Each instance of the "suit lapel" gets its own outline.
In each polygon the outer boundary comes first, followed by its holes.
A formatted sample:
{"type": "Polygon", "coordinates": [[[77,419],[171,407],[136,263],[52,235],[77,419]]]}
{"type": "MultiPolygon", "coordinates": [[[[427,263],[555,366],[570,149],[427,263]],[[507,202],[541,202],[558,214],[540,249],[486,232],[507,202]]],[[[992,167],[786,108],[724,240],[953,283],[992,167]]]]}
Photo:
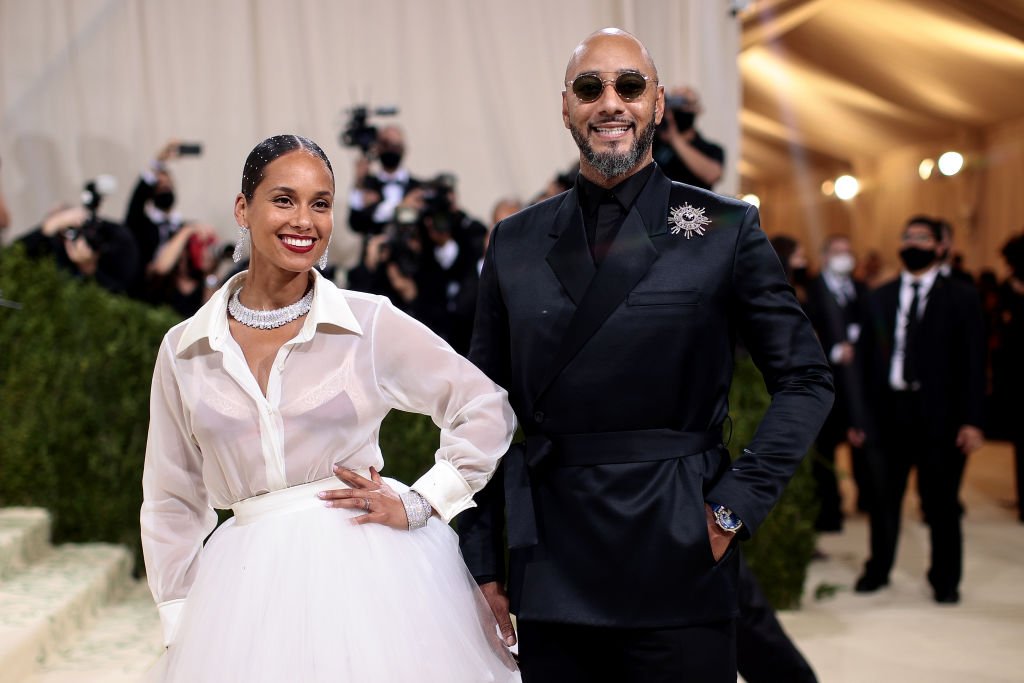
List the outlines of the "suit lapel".
{"type": "MultiPolygon", "coordinates": [[[[570,320],[562,340],[540,386],[536,399],[538,401],[557,376],[571,361],[644,276],[658,257],[658,251],[650,239],[651,235],[667,231],[667,208],[671,182],[657,169],[641,192],[618,232],[601,267],[595,270],[585,238],[581,216],[578,231],[582,236],[581,242],[562,244],[565,232],[549,253],[548,260],[568,291],[567,281],[577,276],[566,273],[566,280],[558,270],[579,263],[581,253],[593,274],[579,299],[570,291],[578,308],[570,320]],[[569,246],[574,246],[576,251],[568,254],[569,246]]],[[[579,209],[574,205],[575,213],[579,216],[579,209]]]]}
{"type": "Polygon", "coordinates": [[[881,319],[876,321],[875,328],[876,342],[885,361],[884,366],[887,385],[892,359],[892,354],[895,348],[895,333],[897,326],[897,318],[899,303],[899,296],[901,281],[898,277],[896,280],[881,287],[878,291],[878,301],[881,308],[880,313],[881,319]]]}
{"type": "Polygon", "coordinates": [[[547,262],[574,303],[579,306],[596,271],[588,245],[581,211],[578,204],[576,188],[566,194],[555,216],[550,233],[557,240],[548,253],[547,262]]]}
{"type": "Polygon", "coordinates": [[[925,339],[930,338],[930,331],[933,327],[937,318],[941,316],[945,310],[945,298],[947,294],[947,288],[948,284],[944,276],[939,275],[935,280],[928,294],[924,311],[921,318],[921,324],[920,329],[925,339]]]}

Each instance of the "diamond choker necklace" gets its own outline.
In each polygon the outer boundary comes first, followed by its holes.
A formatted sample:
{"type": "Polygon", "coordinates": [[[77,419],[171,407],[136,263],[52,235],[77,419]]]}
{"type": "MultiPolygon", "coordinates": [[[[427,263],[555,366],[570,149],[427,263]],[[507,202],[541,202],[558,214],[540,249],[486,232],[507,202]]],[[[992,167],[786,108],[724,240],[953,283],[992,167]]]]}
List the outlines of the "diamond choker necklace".
{"type": "Polygon", "coordinates": [[[228,303],[228,311],[231,316],[245,326],[264,330],[278,328],[310,312],[314,291],[312,287],[299,301],[287,306],[272,310],[253,310],[240,303],[241,287],[234,292],[228,303]]]}

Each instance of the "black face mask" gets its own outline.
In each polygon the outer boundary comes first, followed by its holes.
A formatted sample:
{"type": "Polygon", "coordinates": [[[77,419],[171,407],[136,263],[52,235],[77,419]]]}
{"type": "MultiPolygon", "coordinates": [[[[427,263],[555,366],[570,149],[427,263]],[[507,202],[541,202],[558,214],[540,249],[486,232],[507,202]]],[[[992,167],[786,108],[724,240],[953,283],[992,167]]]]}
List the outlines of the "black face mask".
{"type": "Polygon", "coordinates": [[[675,109],[672,113],[674,119],[678,130],[681,132],[685,132],[689,130],[693,127],[696,113],[679,109],[675,109]]]}
{"type": "Polygon", "coordinates": [[[383,168],[389,172],[397,169],[402,161],[402,153],[395,151],[384,151],[379,154],[379,159],[383,168]]]}
{"type": "Polygon", "coordinates": [[[934,262],[936,258],[936,251],[917,247],[905,247],[899,253],[901,259],[906,267],[910,271],[918,271],[926,268],[934,262]]]}
{"type": "Polygon", "coordinates": [[[162,211],[167,211],[172,207],[175,201],[175,195],[173,191],[167,190],[158,192],[153,195],[153,203],[156,208],[162,211]]]}
{"type": "Polygon", "coordinates": [[[796,267],[791,270],[791,275],[794,285],[805,285],[808,281],[808,269],[805,265],[804,266],[796,267]]]}

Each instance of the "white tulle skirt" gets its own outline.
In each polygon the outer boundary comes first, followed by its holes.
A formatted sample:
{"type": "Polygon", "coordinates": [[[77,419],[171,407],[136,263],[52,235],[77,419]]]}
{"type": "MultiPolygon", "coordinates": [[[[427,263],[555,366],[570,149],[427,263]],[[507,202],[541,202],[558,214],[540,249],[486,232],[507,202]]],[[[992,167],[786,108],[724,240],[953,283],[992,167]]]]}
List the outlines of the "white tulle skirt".
{"type": "MultiPolygon", "coordinates": [[[[202,552],[198,574],[184,606],[174,642],[151,673],[151,680],[182,682],[397,682],[475,683],[520,681],[514,662],[496,635],[494,619],[462,560],[455,533],[436,517],[425,528],[410,532],[374,524],[356,525],[348,521],[360,512],[325,508],[308,489],[316,484],[307,484],[300,499],[294,489],[259,497],[260,507],[240,511],[214,533],[202,552]]],[[[399,482],[387,480],[399,492],[407,488],[399,482]]]]}

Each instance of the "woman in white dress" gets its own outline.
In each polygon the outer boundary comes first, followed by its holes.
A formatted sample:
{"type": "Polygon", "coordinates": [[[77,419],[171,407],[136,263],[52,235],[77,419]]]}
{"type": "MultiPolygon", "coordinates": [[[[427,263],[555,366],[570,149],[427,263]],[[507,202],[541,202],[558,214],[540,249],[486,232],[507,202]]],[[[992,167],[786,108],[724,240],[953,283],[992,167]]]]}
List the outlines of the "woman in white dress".
{"type": "Polygon", "coordinates": [[[519,681],[515,664],[496,634],[493,618],[464,564],[448,521],[467,507],[493,473],[515,430],[507,394],[425,327],[394,308],[386,298],[338,289],[314,270],[313,264],[324,263],[333,225],[334,175],[327,157],[314,142],[295,136],[274,136],[254,148],[246,162],[234,216],[241,227],[238,250],[251,249],[249,270],[229,280],[195,316],[169,330],[161,346],[153,378],[150,427],[143,481],[142,538],[149,584],[159,608],[168,648],[152,675],[162,681],[274,681],[431,681],[446,682],[519,681]],[[393,408],[430,415],[442,431],[434,465],[411,488],[376,473],[385,463],[377,441],[381,420],[393,408]],[[235,514],[204,542],[216,525],[215,508],[232,508],[235,514]]]}

